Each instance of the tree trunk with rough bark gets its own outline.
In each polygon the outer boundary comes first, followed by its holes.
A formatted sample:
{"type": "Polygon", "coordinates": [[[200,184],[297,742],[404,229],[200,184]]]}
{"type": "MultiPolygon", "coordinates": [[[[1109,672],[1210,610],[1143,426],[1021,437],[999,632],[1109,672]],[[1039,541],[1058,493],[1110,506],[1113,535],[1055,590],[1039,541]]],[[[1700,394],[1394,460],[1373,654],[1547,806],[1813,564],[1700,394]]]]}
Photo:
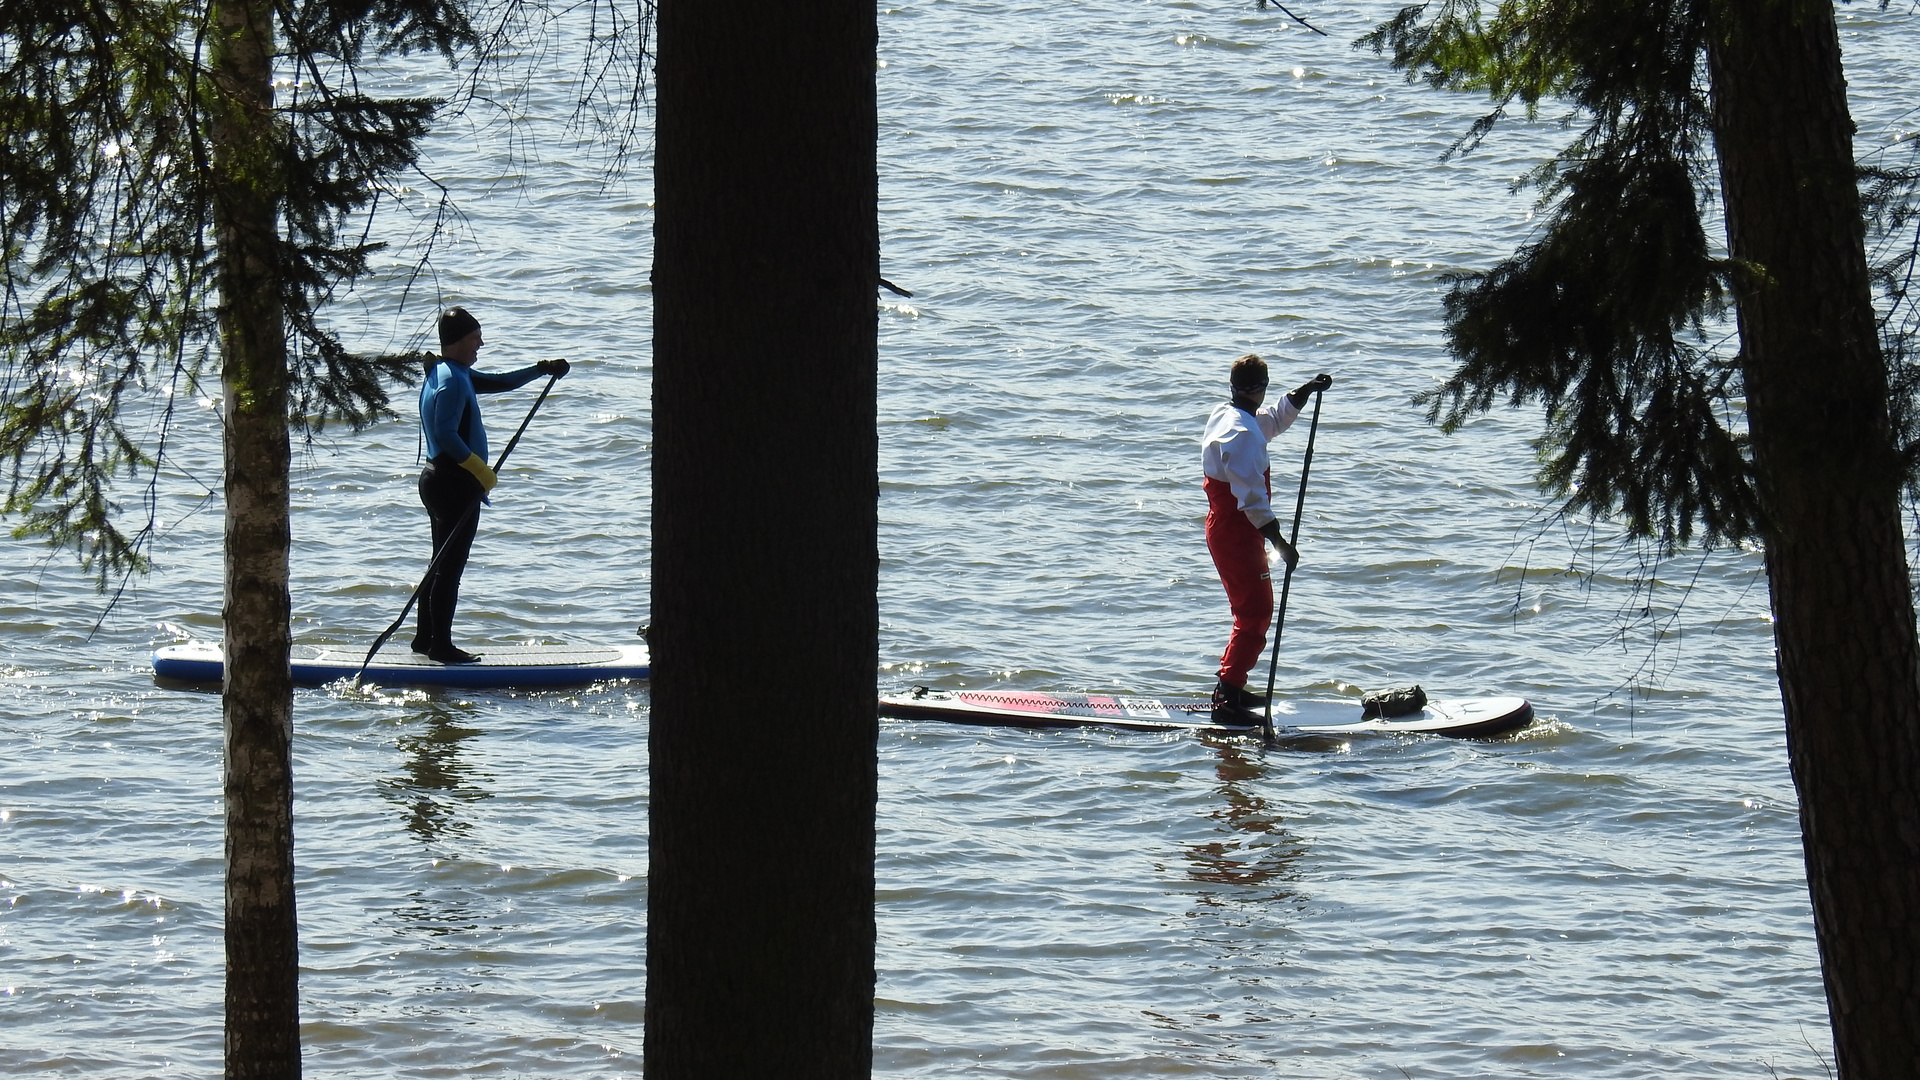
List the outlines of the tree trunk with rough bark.
{"type": "Polygon", "coordinates": [[[651,781],[645,1071],[652,1080],[723,1076],[856,1078],[871,1072],[877,621],[876,293],[878,273],[874,6],[860,0],[813,3],[664,1],[659,12],[654,382],[651,781]]]}
{"type": "Polygon", "coordinates": [[[226,1076],[233,1080],[286,1080],[300,1075],[297,932],[293,871],[289,563],[290,532],[287,366],[277,226],[284,189],[281,150],[272,112],[272,7],[257,0],[223,0],[213,6],[213,203],[222,362],[225,473],[224,724],[224,789],[226,812],[226,1076]]]}
{"type": "Polygon", "coordinates": [[[1845,86],[1832,6],[1828,0],[1721,1],[1713,9],[1709,51],[1715,126],[1731,254],[1747,265],[1736,290],[1750,431],[1762,505],[1789,758],[1799,798],[1807,872],[1840,1075],[1843,1080],[1907,1080],[1920,1074],[1920,659],[1899,510],[1900,469],[1889,422],[1887,381],[1871,301],[1845,86]]]}

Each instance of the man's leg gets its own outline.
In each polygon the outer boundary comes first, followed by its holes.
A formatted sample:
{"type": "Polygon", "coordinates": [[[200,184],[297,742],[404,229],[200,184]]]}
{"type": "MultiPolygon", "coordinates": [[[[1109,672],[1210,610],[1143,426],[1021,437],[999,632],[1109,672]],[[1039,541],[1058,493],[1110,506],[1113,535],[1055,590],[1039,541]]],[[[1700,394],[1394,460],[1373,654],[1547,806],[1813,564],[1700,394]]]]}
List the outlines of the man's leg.
{"type": "Polygon", "coordinates": [[[1229,552],[1214,551],[1215,564],[1227,593],[1234,620],[1230,639],[1220,661],[1219,679],[1230,686],[1244,689],[1250,672],[1263,653],[1274,608],[1274,601],[1268,567],[1259,534],[1249,527],[1248,531],[1255,541],[1254,545],[1234,544],[1229,552]]]}
{"type": "Polygon", "coordinates": [[[1273,597],[1264,539],[1237,507],[1225,485],[1208,481],[1209,508],[1206,524],[1208,547],[1227,593],[1234,618],[1233,630],[1221,661],[1218,675],[1222,690],[1232,690],[1227,699],[1243,707],[1251,703],[1244,689],[1249,674],[1264,648],[1266,631],[1272,619],[1273,597]]]}
{"type": "Polygon", "coordinates": [[[452,654],[451,625],[458,599],[460,581],[477,531],[478,507],[483,493],[477,481],[462,468],[430,467],[421,474],[420,495],[431,516],[435,565],[427,577],[418,603],[419,621],[413,651],[448,656],[452,654]]]}

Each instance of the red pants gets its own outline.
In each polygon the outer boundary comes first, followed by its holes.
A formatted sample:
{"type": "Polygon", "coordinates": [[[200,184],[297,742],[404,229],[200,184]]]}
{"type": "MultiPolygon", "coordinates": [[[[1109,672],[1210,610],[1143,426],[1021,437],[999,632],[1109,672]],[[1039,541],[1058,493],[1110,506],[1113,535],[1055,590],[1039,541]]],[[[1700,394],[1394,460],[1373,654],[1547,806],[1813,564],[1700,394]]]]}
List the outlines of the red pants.
{"type": "Polygon", "coordinates": [[[1261,656],[1275,605],[1264,538],[1240,509],[1228,483],[1208,477],[1204,485],[1209,505],[1205,528],[1208,547],[1227,594],[1234,620],[1230,639],[1220,662],[1219,678],[1234,686],[1245,686],[1249,672],[1261,656]]]}

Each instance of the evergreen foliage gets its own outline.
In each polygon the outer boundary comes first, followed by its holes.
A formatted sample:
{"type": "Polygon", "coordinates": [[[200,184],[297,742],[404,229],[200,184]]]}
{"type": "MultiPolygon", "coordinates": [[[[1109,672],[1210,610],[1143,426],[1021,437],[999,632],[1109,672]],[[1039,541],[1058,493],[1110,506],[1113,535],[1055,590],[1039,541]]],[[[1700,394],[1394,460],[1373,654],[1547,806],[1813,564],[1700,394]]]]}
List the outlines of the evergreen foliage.
{"type": "Polygon", "coordinates": [[[1443,0],[1407,8],[1358,43],[1391,55],[1392,64],[1438,88],[1484,90],[1496,103],[1448,152],[1472,148],[1518,103],[1532,116],[1544,97],[1566,98],[1584,125],[1564,151],[1522,182],[1536,188],[1548,216],[1537,237],[1487,273],[1455,275],[1446,303],[1449,341],[1461,365],[1445,383],[1417,399],[1449,431],[1498,402],[1543,404],[1549,421],[1541,447],[1541,480],[1572,511],[1620,517],[1632,534],[1672,547],[1700,536],[1706,544],[1757,537],[1761,522],[1744,422],[1739,362],[1716,352],[1711,341],[1743,268],[1715,254],[1701,217],[1713,199],[1712,114],[1705,88],[1705,0],[1669,0],[1628,4],[1589,0],[1507,0],[1490,11],[1477,0],[1443,0]]]}
{"type": "Polygon", "coordinates": [[[1920,504],[1920,358],[1914,347],[1920,328],[1920,236],[1920,140],[1910,136],[1905,140],[1911,152],[1905,166],[1874,165],[1863,169],[1865,184],[1862,197],[1870,234],[1887,245],[1873,269],[1873,278],[1882,298],[1880,325],[1883,351],[1888,366],[1893,424],[1897,441],[1905,450],[1906,496],[1910,503],[1920,504]]]}
{"type": "Polygon", "coordinates": [[[1546,406],[1542,477],[1575,510],[1622,517],[1632,532],[1667,549],[1703,532],[1705,541],[1763,538],[1787,752],[1800,804],[1808,883],[1834,1035],[1834,1074],[1844,1078],[1910,1077],[1920,1053],[1914,980],[1920,942],[1909,899],[1917,893],[1920,755],[1920,647],[1899,503],[1900,481],[1915,496],[1916,375],[1910,346],[1918,318],[1910,285],[1920,259],[1920,170],[1859,167],[1832,0],[1502,0],[1490,10],[1474,0],[1410,7],[1362,41],[1437,87],[1486,89],[1496,104],[1455,147],[1481,139],[1516,101],[1532,111],[1543,96],[1566,97],[1583,126],[1569,147],[1531,177],[1548,215],[1540,234],[1488,273],[1456,277],[1446,306],[1457,371],[1423,399],[1431,419],[1453,428],[1501,398],[1546,406]],[[1700,221],[1715,201],[1724,209],[1728,258],[1716,258],[1700,221]],[[1733,303],[1740,353],[1722,359],[1708,337],[1733,303]],[[1872,266],[1862,240],[1870,224],[1895,253],[1872,266]]]}
{"type": "MultiPolygon", "coordinates": [[[[4,512],[23,517],[15,535],[39,535],[73,550],[100,575],[143,567],[143,529],[129,536],[116,525],[108,489],[113,481],[158,468],[175,394],[197,387],[216,340],[210,173],[213,123],[225,103],[210,72],[207,0],[11,0],[0,9],[0,347],[0,457],[10,472],[4,512]],[[159,415],[129,415],[128,403],[156,391],[159,415]]],[[[439,100],[364,94],[355,75],[369,58],[425,50],[453,57],[478,41],[466,0],[289,0],[276,6],[282,89],[274,106],[280,138],[280,264],[289,349],[291,421],[309,432],[335,420],[361,427],[389,411],[384,379],[413,380],[416,357],[353,354],[321,321],[320,310],[333,291],[364,273],[377,246],[348,226],[376,202],[383,182],[413,166],[439,100]]]]}

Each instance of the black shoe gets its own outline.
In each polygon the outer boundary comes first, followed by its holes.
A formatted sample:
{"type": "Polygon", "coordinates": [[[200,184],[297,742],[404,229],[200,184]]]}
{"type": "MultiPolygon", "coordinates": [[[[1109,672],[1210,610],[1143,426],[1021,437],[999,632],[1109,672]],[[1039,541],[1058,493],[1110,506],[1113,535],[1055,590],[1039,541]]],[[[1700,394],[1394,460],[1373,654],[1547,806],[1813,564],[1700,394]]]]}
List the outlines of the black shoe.
{"type": "Polygon", "coordinates": [[[1227,702],[1215,701],[1212,706],[1211,721],[1215,725],[1240,728],[1262,727],[1262,716],[1242,706],[1227,702]]]}
{"type": "Polygon", "coordinates": [[[479,662],[483,657],[479,654],[470,653],[450,644],[433,647],[426,652],[429,659],[442,664],[471,664],[479,662]]]}
{"type": "Polygon", "coordinates": [[[411,652],[423,655],[428,654],[431,650],[430,645],[426,639],[421,637],[416,637],[411,643],[411,652]]]}
{"type": "Polygon", "coordinates": [[[1222,679],[1217,682],[1212,698],[1216,702],[1227,701],[1249,710],[1265,709],[1268,700],[1264,695],[1256,694],[1245,688],[1233,686],[1222,679]]]}
{"type": "Polygon", "coordinates": [[[1217,725],[1233,727],[1257,727],[1262,725],[1262,719],[1243,699],[1250,698],[1264,706],[1264,700],[1250,694],[1242,688],[1232,686],[1224,682],[1219,682],[1212,696],[1211,722],[1217,725]]]}

